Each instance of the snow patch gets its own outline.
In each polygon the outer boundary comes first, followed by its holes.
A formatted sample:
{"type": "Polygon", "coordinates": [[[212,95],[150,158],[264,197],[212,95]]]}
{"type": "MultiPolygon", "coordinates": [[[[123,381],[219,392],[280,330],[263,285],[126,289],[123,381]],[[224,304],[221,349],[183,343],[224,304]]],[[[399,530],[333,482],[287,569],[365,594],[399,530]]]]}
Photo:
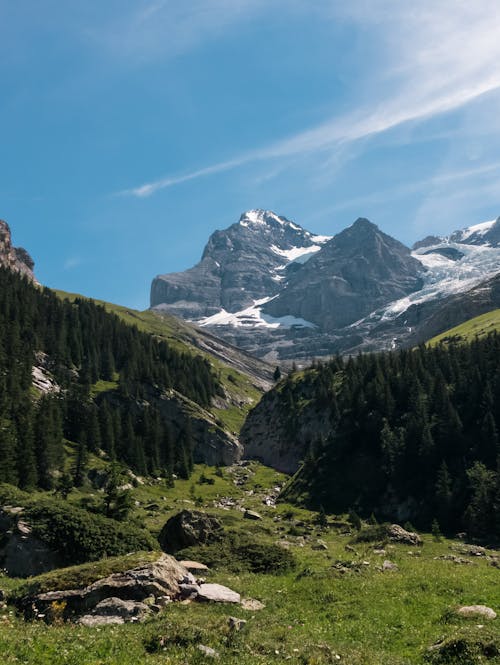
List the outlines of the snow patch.
{"type": "Polygon", "coordinates": [[[463,242],[473,235],[477,235],[482,236],[486,234],[491,228],[495,223],[496,220],[491,220],[474,225],[466,228],[461,231],[461,235],[459,240],[463,242]]]}
{"type": "Polygon", "coordinates": [[[276,254],[287,259],[288,262],[295,262],[304,263],[315,253],[321,249],[321,245],[313,245],[306,247],[294,247],[284,250],[275,245],[271,245],[270,249],[276,254]]]}
{"type": "Polygon", "coordinates": [[[261,311],[261,306],[274,298],[265,298],[255,301],[250,307],[235,313],[228,312],[223,309],[219,312],[209,317],[202,319],[197,322],[199,326],[203,327],[207,326],[226,325],[239,328],[263,328],[272,329],[297,327],[308,328],[315,328],[316,325],[304,319],[295,317],[290,315],[282,317],[273,317],[261,311]]]}

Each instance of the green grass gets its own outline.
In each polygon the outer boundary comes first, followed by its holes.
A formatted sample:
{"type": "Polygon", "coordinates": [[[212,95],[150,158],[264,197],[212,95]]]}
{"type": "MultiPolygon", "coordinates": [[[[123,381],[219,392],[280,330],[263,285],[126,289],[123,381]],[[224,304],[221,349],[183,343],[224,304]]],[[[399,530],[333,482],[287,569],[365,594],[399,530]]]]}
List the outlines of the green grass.
{"type": "MultiPolygon", "coordinates": [[[[203,509],[218,515],[226,528],[264,543],[287,542],[297,561],[297,569],[280,575],[231,572],[221,566],[210,572],[210,580],[225,584],[248,598],[256,598],[267,606],[261,611],[246,611],[237,606],[198,604],[172,604],[144,624],[85,629],[70,625],[48,627],[40,623],[26,624],[13,614],[0,618],[0,651],[3,663],[26,663],[30,665],[175,665],[208,662],[196,647],[200,643],[217,649],[221,665],[245,665],[281,663],[320,665],[339,662],[354,665],[424,665],[428,647],[441,639],[455,640],[460,634],[472,643],[485,639],[500,644],[500,618],[479,629],[485,621],[458,618],[452,610],[461,604],[486,604],[500,613],[499,571],[485,557],[471,557],[469,566],[435,558],[450,554],[459,541],[436,542],[425,534],[423,548],[387,544],[385,555],[376,554],[372,543],[353,543],[354,533],[347,533],[343,516],[329,517],[329,528],[319,528],[316,513],[282,503],[275,508],[262,503],[272,487],[285,481],[285,475],[253,462],[249,466],[223,469],[221,478],[212,467],[197,466],[190,481],[176,481],[174,489],[150,481],[131,490],[138,503],[130,518],[147,526],[153,532],[158,532],[169,516],[186,507],[196,508],[193,496],[201,501],[203,509]],[[229,615],[248,620],[242,632],[232,636],[227,625],[229,615]],[[242,507],[259,511],[263,521],[244,520],[242,507]],[[223,497],[233,497],[237,505],[227,510],[213,505],[223,497]],[[398,564],[398,572],[381,572],[380,567],[385,558],[398,564]],[[198,483],[202,475],[214,479],[214,485],[198,483]],[[327,550],[313,549],[319,538],[327,544],[327,550]]],[[[22,581],[0,579],[0,588],[7,587],[14,592],[29,583],[44,589],[87,583],[99,576],[131,567],[156,553],[145,553],[52,572],[34,580],[22,581]]],[[[499,657],[488,659],[473,647],[467,660],[451,660],[446,662],[474,665],[500,663],[499,657]]],[[[70,502],[84,495],[85,489],[69,496],[70,502]]]]}
{"type": "Polygon", "coordinates": [[[500,330],[500,308],[473,318],[455,327],[450,329],[431,339],[428,344],[432,346],[450,341],[468,342],[472,341],[476,338],[486,337],[489,333],[500,330]]]}

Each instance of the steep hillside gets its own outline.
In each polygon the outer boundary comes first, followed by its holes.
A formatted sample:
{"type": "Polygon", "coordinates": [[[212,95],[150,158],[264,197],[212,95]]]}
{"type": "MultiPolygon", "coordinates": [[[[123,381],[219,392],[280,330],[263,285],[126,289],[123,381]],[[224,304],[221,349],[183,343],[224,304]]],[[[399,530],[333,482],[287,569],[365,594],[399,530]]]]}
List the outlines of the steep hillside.
{"type": "MultiPolygon", "coordinates": [[[[249,406],[257,390],[227,367],[225,379],[235,388],[230,396],[221,381],[222,373],[200,354],[179,344],[176,348],[163,339],[129,325],[105,308],[85,299],[62,300],[48,289],[37,288],[10,270],[2,268],[0,272],[0,384],[1,451],[0,480],[29,488],[37,486],[47,489],[57,486],[65,472],[65,441],[77,451],[68,481],[78,485],[84,482],[88,453],[102,453],[109,461],[118,460],[140,474],[189,475],[194,460],[212,464],[227,464],[239,459],[241,449],[236,437],[218,416],[237,396],[249,406]]],[[[236,431],[238,423],[233,413],[232,430],[236,431]]]]}
{"type": "Polygon", "coordinates": [[[0,266],[9,269],[26,277],[32,281],[36,281],[33,273],[34,265],[34,261],[24,248],[17,248],[13,246],[11,232],[9,225],[4,221],[0,219],[0,266]]]}
{"type": "Polygon", "coordinates": [[[395,520],[408,520],[428,528],[435,517],[445,530],[464,529],[474,535],[500,539],[500,525],[497,519],[497,507],[500,496],[500,475],[498,471],[500,412],[500,335],[494,334],[472,343],[360,356],[346,361],[339,358],[283,379],[249,415],[241,434],[246,456],[252,456],[283,470],[297,473],[283,495],[317,508],[322,505],[327,511],[342,512],[352,508],[367,516],[371,513],[395,520]]]}
{"type": "Polygon", "coordinates": [[[477,338],[482,338],[493,332],[498,332],[500,329],[500,309],[499,308],[468,320],[461,324],[443,332],[430,340],[428,344],[432,346],[445,342],[470,342],[477,338]]]}

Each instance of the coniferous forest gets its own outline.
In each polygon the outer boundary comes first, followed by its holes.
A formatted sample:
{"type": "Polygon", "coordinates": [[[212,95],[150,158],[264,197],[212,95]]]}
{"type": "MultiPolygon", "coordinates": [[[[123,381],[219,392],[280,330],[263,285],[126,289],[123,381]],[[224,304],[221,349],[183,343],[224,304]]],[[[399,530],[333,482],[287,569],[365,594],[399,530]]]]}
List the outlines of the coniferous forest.
{"type": "Polygon", "coordinates": [[[75,461],[69,478],[76,487],[82,483],[88,454],[102,450],[113,460],[124,463],[138,473],[176,473],[187,478],[192,468],[192,443],[188,418],[180,434],[172,432],[168,422],[146,398],[152,391],[158,394],[173,389],[202,406],[209,406],[212,397],[220,391],[220,386],[207,360],[172,348],[167,343],[124,323],[115,315],[89,300],[62,301],[49,289],[36,287],[26,280],[5,269],[0,269],[0,480],[24,488],[52,489],[63,468],[65,442],[71,442],[75,450],[75,461]],[[32,367],[41,365],[49,368],[57,389],[40,395],[32,384],[32,367]],[[113,387],[112,400],[95,387],[103,383],[113,387]]]}
{"type": "Polygon", "coordinates": [[[328,414],[329,426],[310,441],[303,465],[287,489],[286,498],[300,497],[312,506],[335,512],[356,511],[368,517],[372,512],[383,518],[406,519],[423,528],[429,528],[434,519],[447,532],[463,529],[475,536],[500,535],[500,454],[498,430],[500,425],[500,335],[494,333],[469,345],[459,344],[360,356],[345,360],[337,358],[325,364],[317,363],[302,375],[288,377],[279,385],[281,417],[285,419],[288,441],[292,443],[300,430],[301,414],[321,411],[328,414]]]}

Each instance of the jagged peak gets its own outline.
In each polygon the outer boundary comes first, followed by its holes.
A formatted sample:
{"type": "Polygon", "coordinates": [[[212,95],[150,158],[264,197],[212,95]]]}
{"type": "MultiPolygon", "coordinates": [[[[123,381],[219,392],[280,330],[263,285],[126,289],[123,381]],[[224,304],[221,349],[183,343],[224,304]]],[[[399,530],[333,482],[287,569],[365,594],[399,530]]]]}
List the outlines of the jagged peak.
{"type": "Polygon", "coordinates": [[[261,225],[267,226],[272,225],[288,226],[296,230],[304,230],[300,226],[289,220],[285,217],[278,215],[272,211],[263,209],[253,209],[243,213],[240,217],[239,224],[245,227],[253,227],[261,225]]]}

